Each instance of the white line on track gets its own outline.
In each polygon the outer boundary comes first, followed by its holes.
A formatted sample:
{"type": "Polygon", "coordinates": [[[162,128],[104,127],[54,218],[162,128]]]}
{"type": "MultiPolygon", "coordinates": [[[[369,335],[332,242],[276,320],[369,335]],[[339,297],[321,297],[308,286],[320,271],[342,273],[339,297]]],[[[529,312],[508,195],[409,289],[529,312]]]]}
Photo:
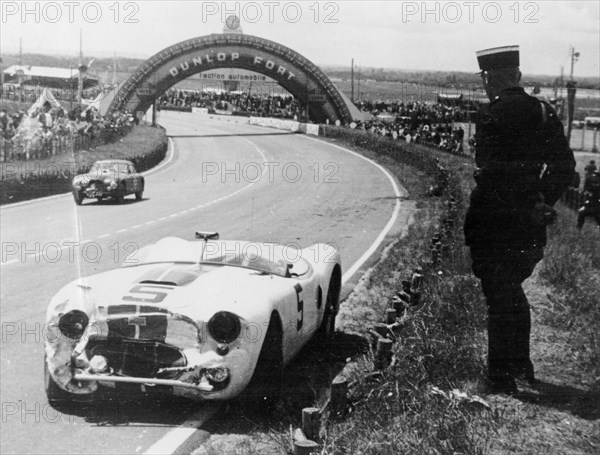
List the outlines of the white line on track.
{"type": "Polygon", "coordinates": [[[379,169],[388,179],[393,187],[396,198],[396,203],[391,217],[386,225],[372,244],[365,252],[342,276],[342,283],[345,284],[360,268],[380,246],[389,232],[396,222],[400,208],[400,200],[401,194],[398,186],[392,175],[382,166],[370,159],[358,153],[338,145],[307,136],[301,135],[306,139],[328,145],[351,154],[370,163],[379,169]]]}
{"type": "Polygon", "coordinates": [[[196,432],[200,426],[213,416],[220,409],[220,404],[206,402],[202,409],[194,414],[179,426],[171,430],[144,452],[144,455],[164,455],[171,454],[196,432]]]}

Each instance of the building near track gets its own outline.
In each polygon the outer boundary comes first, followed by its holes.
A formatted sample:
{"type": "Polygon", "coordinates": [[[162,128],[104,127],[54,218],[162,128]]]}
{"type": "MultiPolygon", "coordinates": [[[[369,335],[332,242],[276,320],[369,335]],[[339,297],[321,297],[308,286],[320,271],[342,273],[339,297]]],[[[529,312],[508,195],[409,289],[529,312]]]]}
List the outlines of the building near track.
{"type": "MultiPolygon", "coordinates": [[[[38,66],[18,65],[12,65],[3,71],[4,78],[4,82],[10,84],[21,84],[27,86],[38,86],[63,89],[78,88],[79,69],[75,67],[71,68],[62,68],[38,66]]],[[[98,85],[99,81],[98,77],[85,71],[82,73],[83,81],[83,88],[86,89],[98,85]]]]}

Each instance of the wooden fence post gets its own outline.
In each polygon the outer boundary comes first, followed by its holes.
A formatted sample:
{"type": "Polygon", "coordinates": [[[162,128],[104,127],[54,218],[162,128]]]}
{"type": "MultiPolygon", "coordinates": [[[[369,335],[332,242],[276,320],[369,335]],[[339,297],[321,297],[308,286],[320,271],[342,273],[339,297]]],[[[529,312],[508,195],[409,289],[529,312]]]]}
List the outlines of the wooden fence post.
{"type": "Polygon", "coordinates": [[[392,308],[388,308],[386,311],[386,324],[392,324],[397,321],[396,320],[397,314],[396,309],[392,308]]]}
{"type": "Polygon", "coordinates": [[[307,439],[305,440],[298,440],[294,442],[294,455],[309,455],[314,454],[317,450],[319,446],[316,442],[307,439]]]}
{"type": "Polygon", "coordinates": [[[331,386],[330,405],[331,412],[333,416],[338,416],[344,414],[347,404],[347,399],[348,387],[347,378],[342,375],[337,375],[332,382],[331,386]]]}
{"type": "Polygon", "coordinates": [[[302,410],[302,432],[306,435],[307,439],[314,441],[318,441],[321,421],[321,417],[320,408],[309,407],[302,410]]]}
{"type": "Polygon", "coordinates": [[[375,368],[379,370],[386,368],[390,364],[392,353],[391,351],[393,343],[391,340],[384,338],[380,338],[377,343],[377,348],[375,356],[375,368]]]}
{"type": "Polygon", "coordinates": [[[386,323],[377,323],[373,325],[373,330],[381,337],[387,337],[388,333],[388,328],[386,323]]]}

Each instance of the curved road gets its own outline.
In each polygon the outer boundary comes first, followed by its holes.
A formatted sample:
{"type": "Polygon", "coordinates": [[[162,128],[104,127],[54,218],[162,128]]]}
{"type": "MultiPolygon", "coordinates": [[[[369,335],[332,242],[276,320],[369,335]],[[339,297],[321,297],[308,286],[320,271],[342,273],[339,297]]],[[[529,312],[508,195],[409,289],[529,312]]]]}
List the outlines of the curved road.
{"type": "Polygon", "coordinates": [[[99,407],[67,409],[59,412],[47,405],[42,382],[44,321],[47,303],[60,288],[71,280],[117,267],[128,253],[166,236],[192,238],[195,230],[218,231],[222,238],[287,243],[303,247],[315,242],[329,242],[340,248],[345,272],[369,249],[393,216],[397,201],[394,187],[382,170],[362,158],[333,146],[303,136],[236,123],[234,119],[212,119],[198,115],[163,112],[160,119],[171,137],[172,154],[168,162],[146,175],[146,190],[143,201],[137,202],[130,196],[123,205],[87,200],[78,208],[69,194],[1,209],[2,254],[0,315],[2,324],[0,393],[2,406],[1,453],[144,453],[150,448],[164,447],[166,433],[176,441],[177,428],[194,414],[194,421],[202,421],[218,407],[211,404],[108,402],[99,407]]]}

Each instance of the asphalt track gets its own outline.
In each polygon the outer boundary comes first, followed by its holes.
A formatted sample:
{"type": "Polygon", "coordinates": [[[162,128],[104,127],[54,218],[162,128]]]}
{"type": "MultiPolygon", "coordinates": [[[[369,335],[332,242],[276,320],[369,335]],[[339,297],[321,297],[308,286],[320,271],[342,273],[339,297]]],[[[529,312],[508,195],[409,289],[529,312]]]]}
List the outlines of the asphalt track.
{"type": "Polygon", "coordinates": [[[43,453],[78,454],[171,452],[201,424],[218,410],[218,406],[208,403],[169,402],[117,400],[86,408],[76,406],[59,412],[48,405],[43,388],[43,346],[45,311],[50,298],[70,280],[118,267],[128,253],[166,236],[192,238],[195,230],[218,231],[223,239],[278,242],[303,247],[319,241],[334,244],[341,252],[348,292],[352,280],[348,273],[367,265],[362,262],[379,244],[383,237],[401,227],[394,224],[398,208],[398,190],[383,169],[364,159],[340,148],[303,136],[236,123],[234,119],[213,119],[193,114],[163,112],[160,121],[172,139],[169,160],[146,176],[146,190],[142,201],[136,201],[130,195],[121,206],[109,201],[86,200],[82,206],[76,207],[70,194],[2,208],[0,217],[2,242],[0,317],[2,322],[0,392],[2,407],[0,453],[43,453]]]}

